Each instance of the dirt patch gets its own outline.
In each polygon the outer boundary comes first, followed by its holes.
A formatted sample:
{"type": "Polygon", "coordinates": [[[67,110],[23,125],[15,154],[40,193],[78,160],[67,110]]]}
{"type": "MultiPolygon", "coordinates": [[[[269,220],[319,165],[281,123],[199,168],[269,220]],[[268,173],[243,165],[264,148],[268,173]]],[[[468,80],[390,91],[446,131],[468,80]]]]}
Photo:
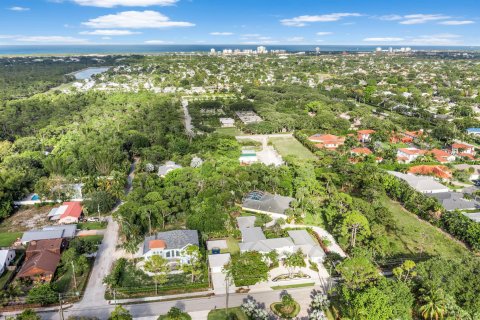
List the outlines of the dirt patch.
{"type": "Polygon", "coordinates": [[[27,231],[32,229],[39,228],[49,225],[53,225],[52,221],[49,221],[47,216],[52,207],[50,206],[34,207],[36,206],[23,206],[15,212],[12,216],[4,220],[0,225],[0,232],[20,232],[27,231]]]}

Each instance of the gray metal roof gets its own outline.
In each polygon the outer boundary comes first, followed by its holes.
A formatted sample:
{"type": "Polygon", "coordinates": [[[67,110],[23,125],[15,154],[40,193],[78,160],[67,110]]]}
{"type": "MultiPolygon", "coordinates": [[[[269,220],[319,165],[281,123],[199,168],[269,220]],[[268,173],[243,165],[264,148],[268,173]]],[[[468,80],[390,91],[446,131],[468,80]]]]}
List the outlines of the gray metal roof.
{"type": "Polygon", "coordinates": [[[240,229],[242,236],[242,241],[246,243],[251,242],[255,242],[263,240],[267,239],[266,238],[264,234],[262,229],[259,227],[255,227],[251,228],[244,228],[240,229]]]}
{"type": "Polygon", "coordinates": [[[33,230],[25,232],[22,237],[21,242],[24,243],[36,240],[44,240],[62,238],[73,238],[76,233],[76,224],[70,224],[72,225],[51,226],[45,227],[40,230],[33,230]]]}
{"type": "Polygon", "coordinates": [[[289,197],[287,197],[275,194],[275,195],[268,193],[260,191],[254,191],[246,195],[243,201],[242,208],[246,210],[250,210],[283,214],[290,207],[290,203],[296,199],[289,197]]]}
{"type": "Polygon", "coordinates": [[[161,240],[165,241],[167,249],[181,249],[189,245],[199,245],[198,232],[197,230],[171,230],[173,231],[160,232],[150,237],[146,237],[144,242],[143,249],[143,254],[147,253],[150,249],[149,248],[149,242],[152,240],[161,240]]]}
{"type": "Polygon", "coordinates": [[[460,210],[469,210],[474,209],[478,207],[478,203],[474,201],[463,198],[463,193],[453,192],[446,192],[444,193],[437,193],[427,194],[427,196],[432,197],[437,199],[440,203],[447,211],[460,210]]]}
{"type": "Polygon", "coordinates": [[[256,216],[244,216],[242,217],[237,217],[237,223],[240,230],[244,228],[253,228],[255,225],[256,216]]]}
{"type": "Polygon", "coordinates": [[[448,192],[448,188],[435,180],[434,178],[426,176],[418,176],[411,174],[406,174],[398,172],[392,171],[388,171],[388,173],[397,177],[398,178],[403,180],[413,188],[418,191],[422,193],[448,192]]]}

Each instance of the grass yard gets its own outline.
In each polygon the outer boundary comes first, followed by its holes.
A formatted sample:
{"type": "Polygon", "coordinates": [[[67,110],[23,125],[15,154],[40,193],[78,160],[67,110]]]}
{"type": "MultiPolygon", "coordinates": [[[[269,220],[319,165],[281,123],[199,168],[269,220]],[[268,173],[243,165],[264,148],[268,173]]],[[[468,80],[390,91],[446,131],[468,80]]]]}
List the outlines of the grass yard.
{"type": "Polygon", "coordinates": [[[215,131],[215,132],[220,134],[232,136],[243,135],[243,132],[237,128],[235,127],[232,127],[228,128],[217,128],[215,131]]]}
{"type": "Polygon", "coordinates": [[[313,160],[317,158],[305,147],[298,141],[293,137],[284,137],[278,138],[270,138],[269,140],[277,151],[282,157],[295,156],[300,159],[305,160],[313,160]]]}
{"type": "Polygon", "coordinates": [[[24,234],[21,232],[3,232],[1,233],[0,234],[0,247],[9,247],[14,243],[16,239],[21,237],[24,234]]]}
{"type": "Polygon", "coordinates": [[[102,222],[98,221],[100,222],[86,222],[78,223],[76,227],[82,230],[98,230],[105,229],[107,225],[107,223],[106,222],[102,222]]]}
{"type": "Polygon", "coordinates": [[[88,236],[84,236],[80,238],[83,239],[86,241],[90,242],[101,243],[103,239],[103,235],[92,235],[88,236]]]}
{"type": "Polygon", "coordinates": [[[296,288],[310,287],[315,285],[315,283],[311,282],[313,283],[304,283],[288,285],[278,286],[276,286],[270,287],[274,290],[282,290],[296,288]]]}
{"type": "Polygon", "coordinates": [[[438,255],[447,258],[455,258],[464,256],[471,253],[464,246],[451,238],[427,222],[419,219],[413,214],[407,211],[399,204],[385,197],[381,199],[383,203],[392,213],[398,229],[391,231],[389,239],[390,243],[390,250],[393,255],[416,255],[423,252],[429,255],[438,255]]]}
{"type": "Polygon", "coordinates": [[[239,253],[240,249],[239,248],[238,241],[235,239],[231,237],[228,237],[226,240],[228,249],[224,249],[223,248],[222,253],[227,253],[227,252],[233,255],[239,253]]]}
{"type": "MultiPolygon", "coordinates": [[[[224,320],[231,319],[227,317],[227,314],[225,309],[216,309],[218,310],[213,310],[209,312],[207,320],[224,320]]],[[[229,308],[229,314],[234,314],[238,320],[248,320],[247,316],[245,314],[241,309],[240,307],[236,307],[232,308],[229,308]]]]}

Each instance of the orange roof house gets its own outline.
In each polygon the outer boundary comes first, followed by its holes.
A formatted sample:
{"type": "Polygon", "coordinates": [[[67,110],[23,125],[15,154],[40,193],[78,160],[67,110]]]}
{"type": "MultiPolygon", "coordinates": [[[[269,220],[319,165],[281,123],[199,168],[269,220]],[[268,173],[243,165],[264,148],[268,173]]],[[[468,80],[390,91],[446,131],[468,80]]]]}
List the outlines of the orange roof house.
{"type": "Polygon", "coordinates": [[[452,155],[460,157],[465,157],[469,158],[473,160],[475,157],[475,146],[464,143],[460,143],[456,142],[458,143],[453,143],[450,148],[452,155]]]}
{"type": "Polygon", "coordinates": [[[433,149],[429,151],[428,154],[431,154],[438,162],[443,163],[451,162],[455,160],[455,156],[443,150],[437,149],[433,149]]]}
{"type": "Polygon", "coordinates": [[[408,172],[411,173],[420,175],[424,175],[433,176],[444,179],[450,179],[452,176],[452,174],[448,167],[440,165],[421,165],[417,166],[414,166],[410,168],[408,172]]]}
{"type": "Polygon", "coordinates": [[[60,224],[77,223],[83,212],[83,209],[80,202],[65,202],[62,204],[67,206],[67,208],[64,213],[60,216],[59,222],[60,224]]]}
{"type": "Polygon", "coordinates": [[[149,249],[165,249],[167,246],[165,241],[163,240],[151,240],[149,243],[149,249]]]}
{"type": "Polygon", "coordinates": [[[357,133],[357,137],[360,142],[366,142],[370,140],[371,136],[371,134],[375,133],[375,130],[365,129],[367,130],[358,130],[357,133]]]}
{"type": "Polygon", "coordinates": [[[316,134],[314,135],[309,137],[309,140],[316,143],[315,146],[318,148],[323,148],[333,150],[337,149],[339,146],[343,145],[345,141],[345,137],[339,137],[334,135],[328,134],[316,134]]]}

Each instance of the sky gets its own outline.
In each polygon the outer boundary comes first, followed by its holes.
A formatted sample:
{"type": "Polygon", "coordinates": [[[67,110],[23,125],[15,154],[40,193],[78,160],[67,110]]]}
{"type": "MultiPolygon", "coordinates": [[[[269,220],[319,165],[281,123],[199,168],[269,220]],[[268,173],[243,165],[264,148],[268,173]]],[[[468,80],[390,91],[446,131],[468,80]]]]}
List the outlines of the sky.
{"type": "Polygon", "coordinates": [[[297,44],[332,45],[396,45],[445,46],[449,45],[470,46],[480,45],[480,0],[305,0],[0,0],[0,45],[91,44],[219,44],[293,45],[297,44]]]}

